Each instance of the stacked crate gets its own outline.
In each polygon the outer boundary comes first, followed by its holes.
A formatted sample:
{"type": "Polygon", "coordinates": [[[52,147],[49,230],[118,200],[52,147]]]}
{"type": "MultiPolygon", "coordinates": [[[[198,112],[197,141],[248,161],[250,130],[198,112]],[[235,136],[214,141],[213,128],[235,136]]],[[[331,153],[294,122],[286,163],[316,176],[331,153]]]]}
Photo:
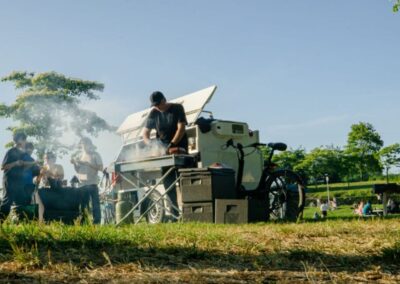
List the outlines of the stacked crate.
{"type": "Polygon", "coordinates": [[[226,224],[239,224],[246,223],[263,222],[268,221],[268,203],[266,198],[258,197],[252,197],[250,196],[245,199],[215,199],[215,223],[226,224]]]}
{"type": "Polygon", "coordinates": [[[235,199],[237,196],[235,189],[235,173],[232,169],[220,168],[222,169],[200,168],[193,168],[191,169],[181,169],[180,172],[181,177],[180,186],[180,190],[183,212],[182,216],[184,222],[206,222],[213,223],[215,219],[215,199],[235,199]]]}

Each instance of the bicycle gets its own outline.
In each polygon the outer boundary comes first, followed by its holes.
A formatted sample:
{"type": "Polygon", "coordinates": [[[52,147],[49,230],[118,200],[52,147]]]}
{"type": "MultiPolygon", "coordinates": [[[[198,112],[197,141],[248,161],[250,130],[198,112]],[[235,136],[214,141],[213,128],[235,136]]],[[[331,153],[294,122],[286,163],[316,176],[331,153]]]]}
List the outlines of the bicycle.
{"type": "Polygon", "coordinates": [[[295,221],[299,218],[301,218],[305,203],[305,197],[304,184],[300,176],[292,170],[284,169],[276,169],[277,165],[272,162],[272,158],[275,151],[286,151],[287,145],[283,143],[271,143],[267,144],[261,143],[254,143],[244,146],[240,143],[234,143],[233,139],[229,139],[224,146],[225,149],[232,147],[237,151],[238,157],[238,170],[236,184],[236,190],[240,198],[262,198],[267,202],[268,208],[268,217],[275,220],[282,220],[295,221]],[[267,145],[271,150],[269,154],[268,159],[264,161],[264,166],[262,170],[262,174],[258,186],[254,189],[247,189],[242,185],[242,181],[246,155],[243,150],[246,148],[253,148],[256,150],[267,145]]]}

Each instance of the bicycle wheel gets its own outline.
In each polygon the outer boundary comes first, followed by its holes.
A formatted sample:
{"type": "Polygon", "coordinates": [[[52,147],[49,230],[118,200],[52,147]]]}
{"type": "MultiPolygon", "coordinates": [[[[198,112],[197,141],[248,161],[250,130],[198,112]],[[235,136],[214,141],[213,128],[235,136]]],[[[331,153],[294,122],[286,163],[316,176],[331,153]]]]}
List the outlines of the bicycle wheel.
{"type": "Polygon", "coordinates": [[[302,214],[305,202],[305,196],[304,185],[300,177],[295,172],[288,170],[277,170],[268,176],[266,183],[266,187],[269,201],[269,209],[270,219],[275,220],[279,220],[296,221],[302,214]]]}

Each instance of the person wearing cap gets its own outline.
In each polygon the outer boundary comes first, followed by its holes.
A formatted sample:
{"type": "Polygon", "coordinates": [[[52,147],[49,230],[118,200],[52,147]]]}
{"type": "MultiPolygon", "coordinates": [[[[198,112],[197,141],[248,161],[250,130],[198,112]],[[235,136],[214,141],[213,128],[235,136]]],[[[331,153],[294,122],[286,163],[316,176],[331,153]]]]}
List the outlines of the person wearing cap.
{"type": "MultiPolygon", "coordinates": [[[[166,148],[166,154],[170,154],[177,153],[173,151],[181,152],[182,148],[184,152],[188,152],[188,140],[185,129],[187,122],[185,111],[182,105],[180,104],[171,103],[167,102],[165,96],[160,91],[156,91],[151,94],[150,98],[151,106],[153,107],[147,119],[143,133],[143,139],[146,144],[150,144],[150,133],[152,129],[156,129],[156,137],[166,148]]],[[[168,196],[174,208],[178,208],[176,189],[173,184],[177,175],[176,171],[172,171],[164,180],[164,187],[166,189],[172,186],[171,190],[168,192],[168,196]]],[[[176,209],[173,208],[171,213],[177,217],[179,214],[176,209]]],[[[162,169],[163,174],[169,169],[162,169]]]]}
{"type": "Polygon", "coordinates": [[[9,215],[11,207],[13,203],[18,206],[27,205],[26,202],[28,199],[24,190],[25,184],[23,176],[24,172],[24,167],[28,165],[28,162],[23,161],[23,159],[26,141],[26,136],[23,132],[18,132],[13,135],[14,146],[7,151],[2,163],[1,168],[3,172],[3,196],[0,207],[0,221],[4,220],[9,215]]]}
{"type": "Polygon", "coordinates": [[[146,144],[150,144],[150,133],[152,129],[156,129],[156,137],[166,148],[166,153],[171,154],[174,148],[183,148],[187,153],[188,147],[188,141],[185,129],[187,121],[183,106],[180,104],[171,103],[167,102],[165,96],[160,91],[156,91],[151,94],[150,98],[151,106],[153,107],[147,119],[143,133],[143,139],[146,144]]]}
{"type": "MultiPolygon", "coordinates": [[[[80,157],[71,159],[71,163],[73,164],[76,171],[81,186],[83,186],[87,191],[87,197],[91,199],[92,206],[93,220],[93,224],[100,224],[101,220],[101,215],[99,194],[98,183],[99,181],[98,176],[98,172],[103,170],[103,163],[101,157],[98,152],[95,151],[95,147],[90,139],[86,137],[81,139],[80,143],[81,152],[80,157]]],[[[84,202],[87,206],[89,204],[89,200],[84,200],[84,202]]]]}

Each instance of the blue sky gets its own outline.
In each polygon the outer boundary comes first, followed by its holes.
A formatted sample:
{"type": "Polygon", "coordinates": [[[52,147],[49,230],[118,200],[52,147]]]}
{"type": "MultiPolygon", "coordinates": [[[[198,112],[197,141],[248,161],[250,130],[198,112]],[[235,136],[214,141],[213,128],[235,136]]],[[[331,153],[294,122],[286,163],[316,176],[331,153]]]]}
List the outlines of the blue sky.
{"type": "MultiPolygon", "coordinates": [[[[390,0],[324,1],[129,1],[0,1],[0,77],[14,70],[43,71],[56,71],[69,76],[103,82],[105,86],[101,101],[86,105],[117,126],[128,114],[148,107],[148,95],[155,90],[161,90],[168,98],[174,98],[214,84],[218,86],[217,93],[207,108],[218,118],[248,122],[252,129],[259,129],[263,141],[282,141],[293,147],[303,146],[308,150],[321,145],[344,145],[351,124],[363,121],[372,123],[387,144],[400,142],[399,113],[400,15],[392,13],[390,0]]],[[[119,138],[108,134],[96,140],[107,164],[116,155],[119,138]]],[[[10,84],[0,83],[0,101],[10,103],[16,94],[10,84]]],[[[9,141],[9,133],[3,129],[10,123],[0,119],[0,146],[9,141]]]]}

